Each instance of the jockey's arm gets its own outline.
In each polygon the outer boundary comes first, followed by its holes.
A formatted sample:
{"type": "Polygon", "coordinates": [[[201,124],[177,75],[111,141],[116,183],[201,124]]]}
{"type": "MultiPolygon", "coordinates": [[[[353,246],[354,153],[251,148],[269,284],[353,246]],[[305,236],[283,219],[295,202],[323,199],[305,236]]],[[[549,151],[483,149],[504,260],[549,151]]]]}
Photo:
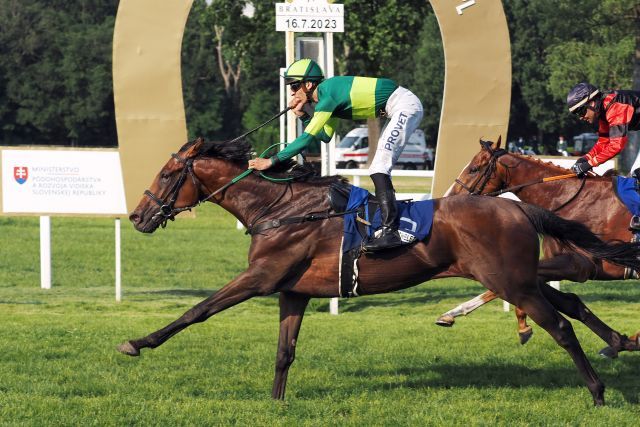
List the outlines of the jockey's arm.
{"type": "Polygon", "coordinates": [[[335,120],[331,118],[331,112],[320,111],[316,111],[312,118],[308,119],[304,132],[297,138],[293,141],[283,150],[271,157],[271,161],[272,165],[286,160],[295,156],[301,152],[314,141],[329,142],[334,132],[335,120]]]}
{"type": "Polygon", "coordinates": [[[604,120],[600,120],[599,127],[599,139],[593,147],[585,157],[591,166],[596,166],[605,162],[621,152],[628,140],[628,132],[629,124],[633,116],[634,110],[631,105],[620,103],[614,103],[606,109],[606,116],[604,120]]]}

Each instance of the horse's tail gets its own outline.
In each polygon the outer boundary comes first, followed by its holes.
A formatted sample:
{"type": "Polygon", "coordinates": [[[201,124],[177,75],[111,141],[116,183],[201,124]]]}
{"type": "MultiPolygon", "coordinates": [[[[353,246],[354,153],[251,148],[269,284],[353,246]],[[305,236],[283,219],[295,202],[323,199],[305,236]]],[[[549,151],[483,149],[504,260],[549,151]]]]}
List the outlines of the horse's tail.
{"type": "Polygon", "coordinates": [[[549,236],[570,247],[581,249],[593,257],[636,270],[640,269],[640,243],[630,243],[619,241],[604,242],[587,227],[579,222],[564,219],[550,212],[539,207],[524,203],[517,203],[518,207],[523,211],[538,233],[549,236]]]}

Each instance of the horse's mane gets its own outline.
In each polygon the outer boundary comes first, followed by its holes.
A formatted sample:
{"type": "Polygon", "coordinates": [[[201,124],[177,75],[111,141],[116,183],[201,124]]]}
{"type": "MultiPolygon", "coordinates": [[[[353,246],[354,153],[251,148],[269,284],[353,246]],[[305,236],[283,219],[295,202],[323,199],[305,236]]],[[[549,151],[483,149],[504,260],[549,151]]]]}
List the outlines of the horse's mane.
{"type": "MultiPolygon", "coordinates": [[[[340,175],[332,176],[319,176],[313,167],[308,163],[298,165],[294,160],[290,160],[279,163],[265,172],[265,175],[275,178],[282,178],[293,177],[293,181],[298,182],[305,182],[317,186],[327,186],[337,182],[344,183],[349,182],[340,175]]],[[[198,152],[198,156],[222,159],[245,166],[252,155],[253,147],[244,139],[234,141],[204,141],[198,152]]],[[[196,140],[185,143],[178,152],[182,152],[193,146],[198,140],[196,140]]]]}
{"type": "MultiPolygon", "coordinates": [[[[508,153],[518,158],[526,160],[533,163],[537,163],[541,167],[549,169],[553,169],[559,173],[565,174],[572,173],[571,170],[555,164],[550,161],[544,161],[541,159],[528,155],[521,154],[515,153],[508,153]]],[[[606,172],[602,177],[609,177],[615,175],[619,175],[619,171],[612,169],[606,172]]]]}

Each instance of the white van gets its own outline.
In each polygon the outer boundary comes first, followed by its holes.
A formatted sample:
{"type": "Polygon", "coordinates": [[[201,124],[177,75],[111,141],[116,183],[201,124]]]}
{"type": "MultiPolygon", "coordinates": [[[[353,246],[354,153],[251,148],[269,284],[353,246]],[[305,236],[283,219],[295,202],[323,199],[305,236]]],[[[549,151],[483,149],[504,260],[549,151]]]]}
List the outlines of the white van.
{"type": "MultiPolygon", "coordinates": [[[[336,164],[337,168],[358,168],[366,164],[368,159],[369,146],[368,141],[368,131],[367,127],[361,127],[350,130],[339,143],[336,148],[336,164]]],[[[417,129],[410,137],[396,165],[410,170],[419,169],[431,169],[433,166],[433,149],[427,149],[423,130],[417,129]]]]}

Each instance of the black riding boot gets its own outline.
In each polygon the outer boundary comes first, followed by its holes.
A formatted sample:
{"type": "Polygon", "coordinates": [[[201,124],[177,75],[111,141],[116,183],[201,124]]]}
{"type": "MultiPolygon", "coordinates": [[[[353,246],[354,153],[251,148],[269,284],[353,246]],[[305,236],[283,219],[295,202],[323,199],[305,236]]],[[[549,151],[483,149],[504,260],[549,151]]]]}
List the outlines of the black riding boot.
{"type": "Polygon", "coordinates": [[[378,173],[371,175],[375,188],[375,193],[380,207],[382,224],[381,232],[375,237],[364,244],[363,249],[367,252],[374,252],[386,249],[394,248],[402,245],[403,243],[398,232],[398,212],[395,195],[389,175],[378,173]]]}

